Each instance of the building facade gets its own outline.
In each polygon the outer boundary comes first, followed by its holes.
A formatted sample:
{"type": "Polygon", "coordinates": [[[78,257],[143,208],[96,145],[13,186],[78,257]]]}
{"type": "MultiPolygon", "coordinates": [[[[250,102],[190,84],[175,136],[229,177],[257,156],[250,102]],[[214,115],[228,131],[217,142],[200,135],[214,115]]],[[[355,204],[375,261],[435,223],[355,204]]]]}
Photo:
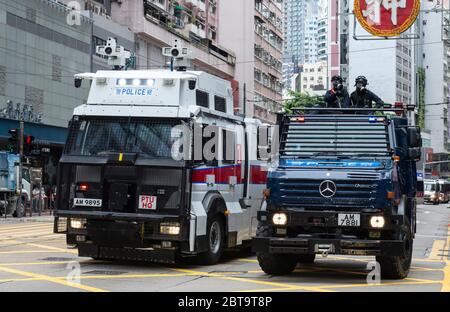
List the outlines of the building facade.
{"type": "Polygon", "coordinates": [[[229,80],[233,80],[235,73],[235,58],[232,52],[219,44],[218,31],[219,12],[218,7],[218,0],[182,0],[178,1],[160,0],[130,0],[128,1],[116,1],[111,3],[111,18],[120,25],[128,27],[135,34],[136,48],[136,57],[137,69],[149,69],[166,67],[170,59],[163,56],[160,48],[172,45],[175,39],[183,46],[188,48],[193,56],[192,69],[202,70],[229,80]]]}
{"type": "MultiPolygon", "coordinates": [[[[366,77],[369,82],[368,89],[376,93],[384,102],[393,104],[396,102],[401,102],[405,104],[415,104],[415,81],[413,39],[397,39],[387,40],[383,38],[372,38],[375,40],[360,40],[371,36],[354,20],[355,16],[350,14],[349,18],[352,25],[355,23],[355,27],[350,27],[347,57],[347,62],[345,74],[348,79],[347,83],[350,90],[354,89],[355,78],[361,75],[366,77]]],[[[411,35],[412,30],[408,30],[403,34],[411,35]]]]}
{"type": "Polygon", "coordinates": [[[311,64],[305,64],[301,67],[300,78],[300,92],[305,93],[318,95],[322,95],[326,92],[327,80],[327,61],[322,61],[311,64]]]}
{"type": "MultiPolygon", "coordinates": [[[[450,37],[449,35],[450,25],[448,17],[437,11],[432,11],[434,4],[430,2],[422,2],[421,22],[420,24],[423,35],[421,39],[420,50],[418,57],[419,65],[423,70],[425,78],[424,82],[425,122],[425,128],[431,132],[431,146],[436,154],[448,153],[449,149],[449,125],[448,121],[449,107],[449,92],[450,74],[449,70],[450,52],[450,37]]],[[[444,4],[448,7],[448,0],[444,4]]]]}
{"type": "Polygon", "coordinates": [[[234,0],[219,1],[220,18],[219,23],[219,39],[222,44],[236,53],[236,72],[235,79],[239,82],[240,98],[241,108],[240,112],[248,116],[254,116],[268,122],[275,122],[276,118],[275,113],[281,110],[282,88],[283,13],[281,0],[254,0],[250,1],[234,0]]]}
{"type": "Polygon", "coordinates": [[[286,0],[284,3],[284,32],[285,36],[284,47],[284,52],[285,56],[291,55],[297,58],[297,59],[300,64],[307,63],[315,63],[317,60],[318,53],[317,49],[319,9],[319,0],[286,0]]]}
{"type": "Polygon", "coordinates": [[[0,0],[0,103],[5,103],[9,100],[16,104],[21,103],[22,107],[32,108],[34,114],[40,114],[42,123],[54,126],[66,127],[74,108],[85,100],[88,92],[87,87],[77,90],[73,86],[73,75],[80,72],[90,71],[91,55],[92,20],[81,16],[79,25],[69,25],[67,21],[70,10],[65,6],[54,1],[24,0],[11,1],[0,0]]]}

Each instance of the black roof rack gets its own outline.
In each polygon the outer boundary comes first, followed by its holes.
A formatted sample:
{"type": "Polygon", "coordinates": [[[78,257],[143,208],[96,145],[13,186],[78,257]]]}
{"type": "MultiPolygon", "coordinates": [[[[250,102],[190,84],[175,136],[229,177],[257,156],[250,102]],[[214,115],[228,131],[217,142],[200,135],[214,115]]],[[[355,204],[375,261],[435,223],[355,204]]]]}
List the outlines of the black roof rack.
{"type": "Polygon", "coordinates": [[[353,114],[357,112],[362,112],[360,113],[366,112],[370,115],[369,113],[381,112],[402,113],[404,116],[408,110],[414,110],[414,107],[409,107],[404,108],[300,108],[302,107],[296,108],[292,108],[291,110],[294,114],[301,112],[307,113],[308,112],[319,112],[317,113],[329,112],[329,115],[333,115],[334,112],[348,113],[349,115],[353,114]]]}

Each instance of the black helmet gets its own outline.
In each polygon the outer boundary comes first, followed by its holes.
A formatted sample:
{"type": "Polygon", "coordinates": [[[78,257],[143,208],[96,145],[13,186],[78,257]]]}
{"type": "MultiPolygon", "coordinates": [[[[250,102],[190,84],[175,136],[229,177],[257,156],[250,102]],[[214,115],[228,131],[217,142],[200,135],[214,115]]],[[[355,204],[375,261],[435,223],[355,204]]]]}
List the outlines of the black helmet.
{"type": "Polygon", "coordinates": [[[341,76],[337,75],[336,75],[332,77],[331,81],[334,82],[336,81],[340,83],[343,83],[343,80],[341,76]]]}
{"type": "Polygon", "coordinates": [[[364,76],[358,76],[355,80],[355,85],[356,87],[358,83],[362,83],[364,87],[368,85],[368,81],[366,77],[364,76]]]}

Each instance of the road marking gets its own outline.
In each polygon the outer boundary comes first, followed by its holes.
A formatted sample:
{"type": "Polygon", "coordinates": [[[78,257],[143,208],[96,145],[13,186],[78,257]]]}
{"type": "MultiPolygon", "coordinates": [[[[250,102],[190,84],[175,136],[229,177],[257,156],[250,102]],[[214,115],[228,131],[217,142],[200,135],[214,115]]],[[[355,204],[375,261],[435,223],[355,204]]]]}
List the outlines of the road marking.
{"type": "Polygon", "coordinates": [[[42,231],[44,230],[48,232],[48,233],[52,233],[53,231],[53,227],[40,227],[38,228],[33,228],[21,230],[14,230],[4,231],[0,231],[0,236],[4,236],[14,234],[21,234],[30,233],[38,231],[42,231]]]}
{"type": "Polygon", "coordinates": [[[26,243],[26,245],[39,248],[55,251],[58,251],[66,253],[78,254],[78,251],[76,250],[72,250],[61,248],[50,246],[40,244],[30,243],[26,243]]]}
{"type": "Polygon", "coordinates": [[[413,266],[412,265],[411,270],[416,271],[437,271],[441,272],[444,270],[441,268],[429,268],[413,266]]]}
{"type": "MultiPolygon", "coordinates": [[[[42,265],[47,265],[66,264],[71,263],[75,261],[79,262],[81,264],[89,264],[94,262],[95,261],[89,262],[90,261],[81,262],[74,258],[73,260],[63,261],[51,261],[33,262],[29,262],[9,263],[0,263],[0,266],[23,266],[42,265]]],[[[101,261],[97,261],[94,263],[102,263],[101,261]]]]}
{"type": "MultiPolygon", "coordinates": [[[[21,238],[33,238],[37,236],[39,236],[43,234],[49,234],[49,231],[44,231],[46,232],[34,232],[26,234],[12,235],[10,235],[6,236],[6,239],[10,239],[21,238]]],[[[1,239],[0,241],[2,241],[1,239]]]]}
{"type": "MultiPolygon", "coordinates": [[[[441,292],[450,292],[450,260],[448,259],[448,255],[447,255],[445,268],[444,269],[444,276],[442,281],[442,285],[441,292]]],[[[446,245],[445,249],[449,250],[450,248],[450,223],[448,226],[447,238],[446,245]]]]}
{"type": "Polygon", "coordinates": [[[271,282],[252,279],[246,278],[236,277],[224,276],[217,274],[205,272],[186,269],[172,269],[179,272],[187,273],[191,273],[193,275],[209,277],[217,278],[226,280],[230,280],[237,281],[245,283],[250,283],[268,286],[282,287],[291,289],[292,288],[296,288],[309,291],[324,291],[329,292],[326,290],[322,290],[317,287],[305,286],[291,285],[283,283],[271,282]]]}
{"type": "Polygon", "coordinates": [[[41,253],[61,253],[60,251],[42,250],[17,250],[13,251],[1,251],[0,254],[24,254],[41,253]]]}
{"type": "Polygon", "coordinates": [[[23,228],[11,229],[5,230],[7,229],[1,229],[0,227],[0,236],[3,236],[9,234],[14,234],[30,232],[35,231],[46,230],[49,232],[53,232],[53,226],[44,225],[46,226],[31,227],[23,228]]]}
{"type": "MultiPolygon", "coordinates": [[[[437,284],[441,282],[437,281],[433,281],[428,281],[406,282],[390,282],[378,284],[354,284],[332,285],[316,286],[317,291],[322,290],[322,291],[327,289],[330,290],[334,288],[342,288],[365,287],[380,287],[385,286],[406,285],[429,284],[437,284]]],[[[238,292],[264,292],[281,291],[285,291],[302,290],[302,288],[294,286],[295,287],[291,287],[264,289],[257,289],[236,291],[238,292]]]]}
{"type": "Polygon", "coordinates": [[[0,231],[6,230],[17,229],[32,228],[36,227],[51,226],[53,225],[53,223],[47,222],[46,223],[32,224],[26,224],[18,226],[1,226],[0,224],[0,231]]]}
{"type": "Polygon", "coordinates": [[[433,243],[432,249],[428,257],[428,260],[443,260],[443,256],[442,255],[445,248],[446,241],[444,240],[435,240],[433,243]]]}
{"type": "Polygon", "coordinates": [[[57,278],[41,274],[20,270],[9,268],[4,267],[0,266],[0,271],[28,277],[41,279],[50,282],[62,285],[79,289],[92,292],[105,292],[107,291],[99,288],[98,288],[80,284],[66,281],[65,278],[57,278]]]}

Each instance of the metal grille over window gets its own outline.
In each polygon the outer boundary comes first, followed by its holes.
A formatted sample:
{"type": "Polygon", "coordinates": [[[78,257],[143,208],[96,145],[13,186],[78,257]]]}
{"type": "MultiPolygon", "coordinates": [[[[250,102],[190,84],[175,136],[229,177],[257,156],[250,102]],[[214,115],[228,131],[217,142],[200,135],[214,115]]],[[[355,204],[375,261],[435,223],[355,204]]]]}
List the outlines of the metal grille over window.
{"type": "Polygon", "coordinates": [[[390,154],[388,132],[384,117],[363,117],[359,118],[333,117],[317,117],[308,115],[303,117],[292,117],[288,126],[283,130],[282,139],[282,148],[281,152],[282,156],[290,158],[295,157],[301,158],[315,156],[347,156],[351,157],[358,156],[385,156],[390,154]]]}
{"type": "Polygon", "coordinates": [[[201,106],[207,108],[209,108],[209,94],[205,92],[198,90],[196,92],[196,105],[201,106]]]}
{"type": "Polygon", "coordinates": [[[136,153],[141,157],[154,159],[163,158],[172,158],[172,147],[178,138],[175,131],[171,130],[180,123],[173,121],[153,121],[148,119],[122,118],[95,120],[88,118],[84,119],[80,119],[72,121],[68,139],[65,150],[65,154],[80,156],[106,156],[111,153],[136,153]]]}

